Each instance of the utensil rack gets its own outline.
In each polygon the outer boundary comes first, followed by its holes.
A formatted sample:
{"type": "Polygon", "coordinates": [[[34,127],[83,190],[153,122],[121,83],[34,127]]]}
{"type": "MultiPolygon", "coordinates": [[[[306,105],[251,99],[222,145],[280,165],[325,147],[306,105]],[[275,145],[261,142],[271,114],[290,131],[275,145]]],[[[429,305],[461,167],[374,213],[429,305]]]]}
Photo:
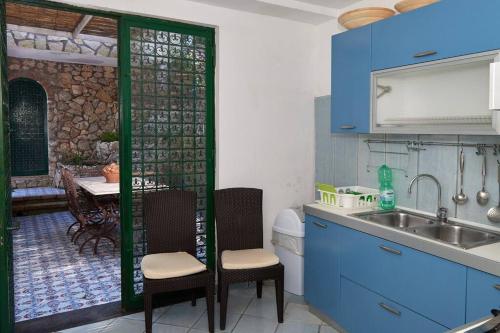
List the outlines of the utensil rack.
{"type": "Polygon", "coordinates": [[[407,156],[406,168],[391,168],[394,170],[398,170],[404,172],[406,178],[408,176],[409,156],[411,152],[418,152],[426,149],[425,146],[461,147],[460,148],[476,148],[476,155],[481,156],[487,154],[488,150],[492,150],[492,155],[500,155],[500,144],[488,144],[470,143],[448,142],[423,141],[415,140],[398,140],[376,139],[367,139],[363,141],[367,144],[370,154],[367,166],[367,172],[369,172],[377,167],[371,163],[371,153],[377,153],[407,156]],[[406,151],[393,151],[381,150],[375,149],[372,145],[375,144],[394,144],[403,145],[406,147],[406,151]]]}

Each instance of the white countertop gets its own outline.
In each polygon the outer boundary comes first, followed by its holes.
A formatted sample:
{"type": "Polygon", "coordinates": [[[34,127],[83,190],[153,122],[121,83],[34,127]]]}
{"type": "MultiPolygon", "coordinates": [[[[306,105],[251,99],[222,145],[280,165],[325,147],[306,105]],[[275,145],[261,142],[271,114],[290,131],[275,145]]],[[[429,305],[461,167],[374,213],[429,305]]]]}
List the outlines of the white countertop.
{"type": "MultiPolygon", "coordinates": [[[[500,276],[500,242],[488,245],[478,247],[468,250],[416,235],[390,227],[367,221],[348,215],[352,214],[366,212],[375,210],[366,208],[358,209],[348,209],[332,207],[317,203],[304,205],[304,212],[311,215],[363,232],[431,254],[470,267],[495,275],[500,276]]],[[[491,229],[484,226],[479,224],[455,219],[449,219],[457,222],[484,229],[491,229]]],[[[398,208],[431,216],[431,214],[402,207],[398,208]]],[[[494,231],[499,232],[500,230],[492,229],[494,231]]]]}
{"type": "Polygon", "coordinates": [[[490,319],[491,318],[485,318],[481,319],[472,323],[467,324],[463,326],[461,326],[453,330],[446,332],[449,333],[464,333],[468,331],[481,325],[490,319]]]}

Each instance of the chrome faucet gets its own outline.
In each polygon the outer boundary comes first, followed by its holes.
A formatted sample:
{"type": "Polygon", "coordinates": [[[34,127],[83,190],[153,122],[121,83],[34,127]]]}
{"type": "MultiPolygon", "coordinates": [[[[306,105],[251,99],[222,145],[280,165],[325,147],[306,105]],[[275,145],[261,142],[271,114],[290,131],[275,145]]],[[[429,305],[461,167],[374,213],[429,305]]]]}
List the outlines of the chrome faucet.
{"type": "Polygon", "coordinates": [[[441,186],[437,178],[429,174],[420,174],[416,176],[411,180],[411,181],[408,188],[408,193],[411,194],[413,184],[420,178],[428,178],[434,181],[437,186],[438,193],[437,210],[436,216],[440,222],[447,222],[447,217],[448,209],[442,206],[441,187],[441,186]]]}

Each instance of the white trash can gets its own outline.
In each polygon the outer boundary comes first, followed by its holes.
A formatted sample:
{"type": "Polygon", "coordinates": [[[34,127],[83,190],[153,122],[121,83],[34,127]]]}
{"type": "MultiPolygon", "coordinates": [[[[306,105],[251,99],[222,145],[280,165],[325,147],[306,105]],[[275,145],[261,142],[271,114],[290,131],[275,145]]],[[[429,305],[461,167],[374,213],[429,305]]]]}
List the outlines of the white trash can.
{"type": "Polygon", "coordinates": [[[290,208],[280,212],[276,218],[273,228],[272,242],[275,246],[275,253],[280,258],[280,262],[285,266],[285,278],[284,289],[293,294],[300,295],[304,295],[304,236],[305,232],[304,225],[304,215],[301,208],[290,208]]]}

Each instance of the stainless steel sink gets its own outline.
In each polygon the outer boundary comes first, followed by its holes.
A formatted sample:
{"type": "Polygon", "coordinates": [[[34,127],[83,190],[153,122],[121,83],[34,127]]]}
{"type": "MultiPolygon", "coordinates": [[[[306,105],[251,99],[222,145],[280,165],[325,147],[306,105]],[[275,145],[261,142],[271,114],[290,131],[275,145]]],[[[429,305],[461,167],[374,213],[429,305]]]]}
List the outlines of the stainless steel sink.
{"type": "Polygon", "coordinates": [[[441,223],[435,218],[407,211],[397,209],[389,211],[380,211],[352,214],[351,216],[386,226],[391,227],[431,239],[462,248],[467,249],[498,242],[500,241],[500,235],[491,232],[450,223],[441,223]]]}
{"type": "Polygon", "coordinates": [[[372,212],[353,214],[353,216],[360,218],[364,220],[380,224],[386,226],[403,229],[423,225],[432,225],[438,222],[434,219],[430,218],[427,216],[413,213],[401,210],[393,210],[389,211],[372,212]]]}
{"type": "Polygon", "coordinates": [[[410,228],[409,231],[420,236],[440,241],[466,249],[472,248],[493,243],[500,241],[500,235],[489,232],[466,227],[458,225],[445,224],[431,226],[410,228]]]}

